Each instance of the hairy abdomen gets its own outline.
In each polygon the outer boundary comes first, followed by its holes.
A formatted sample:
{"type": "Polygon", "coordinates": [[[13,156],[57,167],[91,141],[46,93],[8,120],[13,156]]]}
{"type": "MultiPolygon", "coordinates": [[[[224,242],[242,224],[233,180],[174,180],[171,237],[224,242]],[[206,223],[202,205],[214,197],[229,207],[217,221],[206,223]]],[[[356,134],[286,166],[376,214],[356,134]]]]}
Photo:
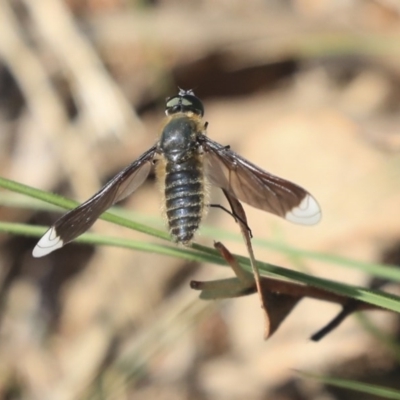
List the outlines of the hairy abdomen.
{"type": "Polygon", "coordinates": [[[203,167],[200,155],[196,155],[181,164],[165,161],[164,194],[165,212],[168,225],[171,235],[176,242],[184,244],[188,244],[192,239],[200,224],[204,211],[205,186],[203,167]]]}

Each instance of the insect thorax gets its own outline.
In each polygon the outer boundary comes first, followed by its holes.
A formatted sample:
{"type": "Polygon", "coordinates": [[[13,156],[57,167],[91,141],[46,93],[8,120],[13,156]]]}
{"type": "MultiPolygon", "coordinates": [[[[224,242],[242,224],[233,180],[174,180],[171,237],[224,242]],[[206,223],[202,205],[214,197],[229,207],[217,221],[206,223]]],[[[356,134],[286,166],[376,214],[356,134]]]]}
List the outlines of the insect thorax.
{"type": "Polygon", "coordinates": [[[158,145],[159,151],[167,160],[174,162],[181,162],[192,156],[197,150],[199,146],[197,140],[197,136],[199,133],[199,122],[195,119],[193,119],[183,113],[178,115],[174,115],[165,126],[161,134],[160,140],[158,145]]]}

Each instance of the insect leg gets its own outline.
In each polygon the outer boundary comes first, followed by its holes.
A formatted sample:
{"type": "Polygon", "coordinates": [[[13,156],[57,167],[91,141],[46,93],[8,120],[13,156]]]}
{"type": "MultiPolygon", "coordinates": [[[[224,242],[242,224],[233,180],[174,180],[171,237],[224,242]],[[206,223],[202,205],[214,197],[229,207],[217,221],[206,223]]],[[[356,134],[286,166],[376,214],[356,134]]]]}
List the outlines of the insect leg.
{"type": "Polygon", "coordinates": [[[246,228],[251,238],[253,237],[252,232],[246,221],[245,221],[233,211],[228,210],[228,209],[223,206],[219,204],[209,204],[208,206],[210,207],[217,208],[221,209],[233,217],[235,221],[236,222],[240,221],[246,228]]]}

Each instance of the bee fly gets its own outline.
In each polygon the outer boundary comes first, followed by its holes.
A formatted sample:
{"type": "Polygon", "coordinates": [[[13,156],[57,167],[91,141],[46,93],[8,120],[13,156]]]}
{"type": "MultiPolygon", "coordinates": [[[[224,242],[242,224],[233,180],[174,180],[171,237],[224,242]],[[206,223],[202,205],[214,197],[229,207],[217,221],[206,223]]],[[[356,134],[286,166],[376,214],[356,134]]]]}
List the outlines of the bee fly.
{"type": "Polygon", "coordinates": [[[63,246],[88,230],[104,211],[136,190],[146,179],[154,163],[157,163],[156,172],[163,188],[163,206],[170,233],[174,241],[185,245],[189,244],[198,228],[207,208],[207,182],[219,187],[238,199],[252,206],[279,216],[294,223],[309,225],[317,223],[321,217],[321,212],[317,202],[309,193],[299,186],[264,171],[224,146],[213,141],[206,136],[207,123],[203,123],[204,108],[202,103],[192,90],[180,90],[177,96],[167,99],[165,111],[167,116],[159,141],[113,178],[96,194],[84,203],[64,215],[55,222],[39,241],[33,251],[33,257],[41,257],[63,246]]]}

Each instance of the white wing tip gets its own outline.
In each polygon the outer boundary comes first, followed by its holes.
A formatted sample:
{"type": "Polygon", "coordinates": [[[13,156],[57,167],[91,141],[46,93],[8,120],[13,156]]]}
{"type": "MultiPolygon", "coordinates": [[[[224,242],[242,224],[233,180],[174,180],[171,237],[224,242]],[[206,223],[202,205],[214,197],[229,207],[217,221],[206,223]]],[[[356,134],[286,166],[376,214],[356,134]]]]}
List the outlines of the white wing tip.
{"type": "Polygon", "coordinates": [[[321,219],[321,210],[317,202],[311,195],[307,195],[297,207],[295,207],[284,216],[289,221],[298,224],[309,225],[313,225],[318,223],[321,219]]]}
{"type": "Polygon", "coordinates": [[[37,258],[42,257],[50,253],[59,248],[63,247],[63,242],[59,236],[58,237],[54,227],[51,227],[42,237],[34,248],[32,253],[33,257],[37,258]]]}

